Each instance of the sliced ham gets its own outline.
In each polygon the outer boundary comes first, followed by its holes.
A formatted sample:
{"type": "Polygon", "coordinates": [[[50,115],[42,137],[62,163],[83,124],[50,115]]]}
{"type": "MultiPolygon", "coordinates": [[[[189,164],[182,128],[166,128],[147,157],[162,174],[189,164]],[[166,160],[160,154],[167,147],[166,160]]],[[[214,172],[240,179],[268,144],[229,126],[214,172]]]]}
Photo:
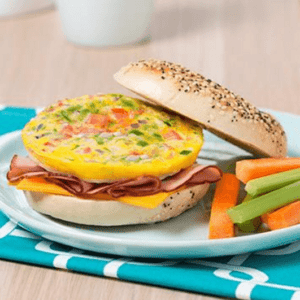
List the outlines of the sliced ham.
{"type": "Polygon", "coordinates": [[[40,177],[63,188],[75,196],[87,196],[99,193],[106,193],[116,198],[124,196],[145,196],[155,194],[161,192],[168,192],[173,191],[183,186],[192,186],[207,183],[212,183],[218,181],[222,175],[222,171],[216,166],[204,166],[196,164],[182,170],[176,174],[165,179],[163,181],[157,177],[150,175],[140,176],[136,178],[120,180],[111,183],[93,183],[82,180],[75,176],[62,174],[48,171],[34,162],[30,158],[15,155],[12,160],[9,172],[7,174],[8,181],[12,183],[17,182],[25,178],[40,177]]]}
{"type": "Polygon", "coordinates": [[[10,170],[7,174],[8,181],[12,183],[17,182],[25,178],[39,177],[43,178],[49,182],[54,183],[70,192],[75,195],[84,194],[96,185],[93,183],[87,182],[82,180],[75,176],[71,175],[67,175],[48,171],[43,168],[29,158],[16,155],[15,154],[11,161],[10,170]]]}
{"type": "MultiPolygon", "coordinates": [[[[41,167],[30,159],[29,158],[16,155],[14,155],[11,162],[10,170],[7,175],[7,179],[11,182],[15,182],[20,180],[24,178],[24,174],[33,175],[33,177],[43,176],[45,169],[41,167]]],[[[25,176],[28,177],[30,176],[25,176]]]]}
{"type": "Polygon", "coordinates": [[[172,191],[184,185],[196,185],[206,183],[212,183],[217,181],[221,178],[222,174],[221,170],[215,166],[207,166],[196,164],[182,170],[168,179],[163,181],[162,186],[163,191],[172,191]]]}
{"type": "Polygon", "coordinates": [[[140,176],[134,179],[120,180],[113,183],[102,184],[98,184],[95,188],[87,192],[88,195],[91,195],[99,193],[107,193],[112,196],[116,198],[128,195],[135,196],[144,196],[153,194],[157,193],[161,191],[161,181],[158,177],[149,175],[147,176],[140,176]]]}

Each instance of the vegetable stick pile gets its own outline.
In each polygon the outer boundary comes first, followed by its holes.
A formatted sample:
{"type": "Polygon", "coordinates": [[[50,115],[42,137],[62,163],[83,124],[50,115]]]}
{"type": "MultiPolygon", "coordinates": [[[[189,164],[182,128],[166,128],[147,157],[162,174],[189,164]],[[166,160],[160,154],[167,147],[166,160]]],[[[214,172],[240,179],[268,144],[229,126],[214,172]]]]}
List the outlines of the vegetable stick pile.
{"type": "Polygon", "coordinates": [[[262,223],[266,225],[270,230],[275,230],[295,225],[300,223],[300,158],[264,158],[260,159],[253,159],[238,161],[236,164],[236,175],[224,173],[221,181],[217,183],[213,201],[209,229],[209,239],[235,237],[235,226],[236,224],[240,231],[249,232],[255,232],[262,223]],[[245,184],[245,188],[247,195],[245,199],[239,205],[238,198],[240,187],[239,181],[245,184]]]}
{"type": "Polygon", "coordinates": [[[234,174],[224,173],[221,180],[216,183],[216,189],[213,202],[212,204],[210,221],[209,228],[209,238],[211,239],[226,238],[235,236],[235,230],[234,225],[227,214],[227,210],[237,204],[238,194],[240,188],[240,184],[238,180],[234,174]]]}

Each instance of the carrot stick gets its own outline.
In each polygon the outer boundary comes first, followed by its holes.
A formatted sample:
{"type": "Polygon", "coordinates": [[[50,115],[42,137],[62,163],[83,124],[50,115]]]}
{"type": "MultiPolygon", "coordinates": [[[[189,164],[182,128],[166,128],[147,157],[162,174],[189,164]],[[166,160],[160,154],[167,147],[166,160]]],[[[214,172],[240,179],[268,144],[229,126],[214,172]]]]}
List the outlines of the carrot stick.
{"type": "Polygon", "coordinates": [[[234,237],[235,235],[235,228],[233,223],[227,214],[227,210],[237,204],[239,191],[240,187],[240,183],[236,176],[232,174],[227,173],[223,173],[221,180],[216,183],[216,188],[213,200],[209,225],[209,239],[214,239],[234,237]]]}
{"type": "Polygon", "coordinates": [[[289,158],[265,158],[257,159],[241,160],[236,163],[236,177],[244,183],[246,183],[250,180],[277,173],[294,169],[300,168],[300,158],[296,157],[291,157],[289,158]]]}
{"type": "Polygon", "coordinates": [[[299,224],[300,222],[300,201],[297,201],[290,204],[272,212],[262,215],[261,218],[262,222],[266,224],[269,228],[269,229],[274,230],[288,227],[294,225],[299,224]]]}

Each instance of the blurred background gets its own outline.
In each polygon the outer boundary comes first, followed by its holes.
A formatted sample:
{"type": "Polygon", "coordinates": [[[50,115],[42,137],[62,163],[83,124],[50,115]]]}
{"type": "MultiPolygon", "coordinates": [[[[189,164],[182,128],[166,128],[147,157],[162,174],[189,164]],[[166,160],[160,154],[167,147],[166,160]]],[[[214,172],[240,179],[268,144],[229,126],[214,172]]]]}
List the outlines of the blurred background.
{"type": "Polygon", "coordinates": [[[87,8],[83,3],[93,2],[81,0],[58,0],[54,2],[43,0],[16,0],[12,1],[0,0],[0,103],[8,105],[42,106],[61,98],[78,96],[86,94],[117,92],[132,94],[113,81],[113,75],[117,70],[131,61],[150,58],[155,58],[180,63],[194,71],[198,72],[227,87],[257,105],[285,111],[295,112],[295,108],[286,107],[285,98],[298,99],[300,82],[300,2],[296,0],[163,0],[154,0],[152,11],[148,0],[140,0],[139,12],[134,11],[138,5],[120,6],[123,1],[105,1],[95,9],[87,8]],[[118,45],[110,45],[109,36],[113,34],[111,27],[120,23],[122,18],[111,12],[129,16],[133,26],[123,29],[123,34],[131,28],[145,26],[148,30],[140,41],[131,42],[118,45]],[[93,35],[80,43],[81,36],[88,36],[94,30],[84,24],[76,23],[76,19],[89,20],[88,24],[97,28],[108,35],[91,42],[93,35]],[[75,37],[66,36],[73,27],[75,37]],[[147,19],[151,20],[148,26],[140,22],[147,19]],[[147,7],[147,11],[141,12],[142,7],[147,7]],[[4,8],[9,1],[10,9],[4,8]],[[137,16],[143,13],[143,18],[137,16]]]}
{"type": "MultiPolygon", "coordinates": [[[[114,81],[113,74],[129,62],[143,59],[154,58],[182,64],[193,71],[200,73],[216,82],[225,86],[261,108],[268,108],[300,115],[300,0],[0,0],[0,111],[7,105],[33,107],[43,107],[59,99],[75,97],[87,94],[104,93],[119,93],[133,95],[114,81]]],[[[118,295],[114,298],[155,299],[217,299],[208,296],[119,281],[77,274],[70,272],[63,272],[5,261],[1,261],[5,288],[0,298],[4,299],[6,294],[12,295],[11,299],[41,299],[40,295],[44,295],[48,299],[62,292],[78,295],[88,295],[82,299],[98,298],[104,295],[118,295]]],[[[13,113],[8,110],[0,117],[0,123],[6,124],[0,130],[22,128],[29,116],[22,111],[10,118],[13,113]]],[[[297,126],[299,119],[289,116],[284,120],[292,120],[289,128],[293,128],[291,155],[298,155],[297,126]]],[[[59,261],[59,265],[65,264],[65,256],[61,255],[59,261]]],[[[32,110],[32,116],[36,113],[32,110]]],[[[119,264],[113,264],[113,268],[119,264]]]]}

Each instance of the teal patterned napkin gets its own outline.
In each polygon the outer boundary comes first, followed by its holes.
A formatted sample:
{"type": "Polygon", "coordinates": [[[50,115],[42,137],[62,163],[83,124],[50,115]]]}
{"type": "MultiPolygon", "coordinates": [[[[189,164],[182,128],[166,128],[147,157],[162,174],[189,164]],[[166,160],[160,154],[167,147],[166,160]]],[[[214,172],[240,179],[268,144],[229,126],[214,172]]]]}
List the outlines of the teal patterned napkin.
{"type": "MultiPolygon", "coordinates": [[[[214,258],[183,260],[171,260],[130,258],[96,253],[77,249],[44,239],[29,232],[19,226],[0,212],[0,258],[8,260],[61,269],[67,269],[76,272],[108,277],[129,281],[212,295],[223,297],[231,297],[240,299],[267,300],[283,300],[287,299],[294,300],[300,299],[300,241],[295,242],[278,248],[239,255],[214,258]]],[[[35,109],[6,107],[0,106],[0,135],[20,129],[37,113],[35,109]]],[[[284,114],[276,114],[284,122],[290,122],[290,115],[284,114]]]]}

